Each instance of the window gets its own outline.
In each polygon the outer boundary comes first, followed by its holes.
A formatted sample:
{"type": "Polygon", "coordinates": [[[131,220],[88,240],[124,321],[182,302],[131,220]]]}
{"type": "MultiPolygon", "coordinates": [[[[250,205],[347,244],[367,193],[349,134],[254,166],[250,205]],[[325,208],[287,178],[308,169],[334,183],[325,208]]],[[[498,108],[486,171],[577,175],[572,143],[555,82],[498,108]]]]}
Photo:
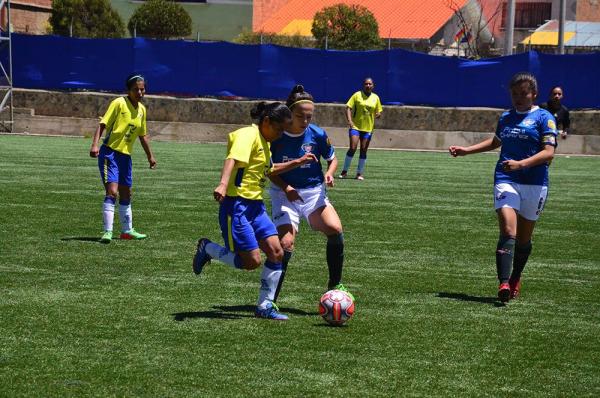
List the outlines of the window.
{"type": "MultiPolygon", "coordinates": [[[[524,28],[536,28],[544,23],[551,18],[551,10],[552,4],[548,2],[546,3],[537,2],[531,3],[522,3],[516,2],[515,7],[515,29],[524,28]]],[[[507,10],[508,6],[507,3],[503,3],[502,14],[502,27],[506,27],[507,10]]]]}

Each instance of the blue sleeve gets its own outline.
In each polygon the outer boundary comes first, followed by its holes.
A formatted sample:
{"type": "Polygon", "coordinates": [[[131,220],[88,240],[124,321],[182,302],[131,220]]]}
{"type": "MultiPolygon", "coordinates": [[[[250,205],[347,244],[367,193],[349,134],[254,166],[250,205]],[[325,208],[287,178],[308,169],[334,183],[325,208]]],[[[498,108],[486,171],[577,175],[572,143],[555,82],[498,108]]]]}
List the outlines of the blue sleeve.
{"type": "Polygon", "coordinates": [[[325,160],[329,161],[333,159],[335,155],[334,148],[329,139],[326,132],[323,130],[321,130],[321,134],[319,134],[318,138],[319,151],[322,155],[325,160]]]}

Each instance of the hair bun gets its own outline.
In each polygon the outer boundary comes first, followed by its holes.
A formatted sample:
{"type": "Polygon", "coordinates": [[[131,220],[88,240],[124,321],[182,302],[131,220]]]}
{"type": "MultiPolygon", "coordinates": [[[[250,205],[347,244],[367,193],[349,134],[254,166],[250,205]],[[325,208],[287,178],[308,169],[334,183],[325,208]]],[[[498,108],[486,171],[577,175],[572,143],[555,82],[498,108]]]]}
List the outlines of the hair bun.
{"type": "Polygon", "coordinates": [[[305,92],[303,85],[299,84],[296,84],[292,90],[292,93],[301,93],[305,92]]]}

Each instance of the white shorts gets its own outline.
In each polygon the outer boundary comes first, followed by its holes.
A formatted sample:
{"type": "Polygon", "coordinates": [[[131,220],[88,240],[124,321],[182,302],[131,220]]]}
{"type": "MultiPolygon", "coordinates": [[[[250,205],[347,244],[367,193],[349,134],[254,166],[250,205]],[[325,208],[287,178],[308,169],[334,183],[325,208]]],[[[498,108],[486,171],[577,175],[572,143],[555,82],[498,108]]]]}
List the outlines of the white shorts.
{"type": "Polygon", "coordinates": [[[287,197],[284,191],[271,187],[270,192],[272,204],[272,218],[276,228],[282,225],[291,224],[297,232],[301,216],[308,220],[309,215],[319,208],[330,205],[329,201],[326,194],[326,190],[324,185],[320,185],[315,187],[300,189],[295,189],[303,200],[299,201],[290,202],[287,197]]]}
{"type": "Polygon", "coordinates": [[[526,185],[515,183],[500,183],[494,185],[494,194],[495,210],[505,207],[515,209],[519,215],[530,221],[536,221],[542,212],[546,201],[548,190],[548,186],[530,185],[526,185]]]}

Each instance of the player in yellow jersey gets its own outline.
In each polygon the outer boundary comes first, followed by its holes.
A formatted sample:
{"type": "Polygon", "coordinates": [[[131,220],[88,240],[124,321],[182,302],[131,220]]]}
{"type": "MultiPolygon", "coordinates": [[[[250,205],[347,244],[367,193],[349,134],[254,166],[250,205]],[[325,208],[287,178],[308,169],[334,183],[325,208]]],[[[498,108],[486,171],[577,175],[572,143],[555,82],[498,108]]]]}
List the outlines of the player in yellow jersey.
{"type": "Polygon", "coordinates": [[[102,181],[105,187],[105,197],[103,207],[104,232],[100,240],[103,243],[111,243],[116,198],[119,197],[119,212],[121,227],[120,239],[143,239],[148,236],[137,232],[133,229],[131,203],[132,169],[131,155],[133,144],[137,136],[147,156],[151,170],[155,168],[156,163],[148,140],[146,122],[146,107],[140,102],[145,93],[145,78],[137,73],[126,78],[127,96],[117,98],[111,102],[94,135],[90,152],[90,156],[98,159],[98,164],[102,181]],[[98,145],[100,138],[106,129],[106,135],[101,146],[98,145]]]}
{"type": "Polygon", "coordinates": [[[380,117],[382,113],[382,107],[380,99],[373,91],[374,87],[374,83],[372,78],[368,77],[363,81],[363,89],[354,93],[348,101],[346,111],[346,116],[349,128],[349,149],[346,156],[340,178],[346,178],[348,170],[350,166],[355,152],[360,140],[360,154],[356,177],[359,180],[363,180],[368,148],[371,140],[374,127],[374,119],[380,117]]]}
{"type": "Polygon", "coordinates": [[[258,268],[261,263],[261,249],[267,256],[261,275],[261,287],[255,313],[256,317],[277,320],[288,320],[287,316],[280,313],[273,301],[282,271],[283,250],[279,241],[277,230],[267,213],[262,197],[268,175],[282,173],[312,161],[317,161],[312,153],[286,163],[273,164],[271,160],[270,143],[281,136],[285,127],[291,123],[291,112],[286,106],[278,102],[268,104],[260,101],[251,111],[252,118],[258,120],[258,124],[239,129],[229,134],[228,139],[227,155],[222,169],[220,182],[213,194],[215,199],[220,203],[219,220],[225,247],[204,238],[199,239],[193,262],[193,270],[195,274],[200,274],[205,266],[212,258],[236,268],[250,270],[258,268]]]}

